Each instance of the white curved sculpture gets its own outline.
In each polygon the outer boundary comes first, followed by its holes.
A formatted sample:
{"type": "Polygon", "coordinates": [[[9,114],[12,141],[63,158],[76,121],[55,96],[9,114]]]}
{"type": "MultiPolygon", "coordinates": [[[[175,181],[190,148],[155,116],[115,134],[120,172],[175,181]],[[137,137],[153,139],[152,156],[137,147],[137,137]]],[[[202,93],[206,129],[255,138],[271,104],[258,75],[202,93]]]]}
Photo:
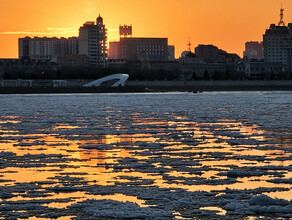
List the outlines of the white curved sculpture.
{"type": "Polygon", "coordinates": [[[107,76],[91,82],[84,85],[82,86],[85,87],[97,87],[101,86],[101,84],[107,81],[114,80],[116,79],[120,81],[115,82],[111,87],[125,86],[125,84],[126,80],[130,77],[128,76],[130,75],[121,73],[119,74],[115,74],[107,76]]]}

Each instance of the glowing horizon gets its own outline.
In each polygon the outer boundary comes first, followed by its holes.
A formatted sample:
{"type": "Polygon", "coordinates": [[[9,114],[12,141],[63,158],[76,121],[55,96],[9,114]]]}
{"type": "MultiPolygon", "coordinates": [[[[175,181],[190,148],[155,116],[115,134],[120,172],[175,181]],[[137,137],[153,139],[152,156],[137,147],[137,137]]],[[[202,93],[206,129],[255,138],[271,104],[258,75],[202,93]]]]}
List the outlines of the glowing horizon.
{"type": "MultiPolygon", "coordinates": [[[[18,58],[18,38],[27,36],[32,37],[38,36],[39,37],[65,37],[78,36],[78,31],[80,26],[87,21],[94,21],[99,14],[104,18],[104,22],[108,31],[108,41],[119,40],[118,29],[120,24],[133,25],[133,37],[167,37],[169,45],[175,45],[176,57],[189,47],[187,45],[190,36],[192,52],[198,44],[213,44],[219,48],[231,53],[236,53],[241,56],[244,49],[245,42],[250,41],[262,41],[262,36],[271,23],[278,24],[281,5],[281,1],[267,0],[247,0],[243,2],[238,0],[208,0],[204,1],[194,0],[184,0],[179,3],[174,0],[142,0],[138,1],[132,0],[114,0],[109,3],[98,0],[86,0],[82,1],[74,0],[64,0],[60,2],[55,0],[28,0],[24,2],[20,0],[1,1],[2,11],[0,15],[0,58],[18,58]]],[[[292,15],[288,13],[292,8],[292,2],[287,0],[283,0],[284,14],[284,19],[286,25],[292,21],[292,15]]]]}

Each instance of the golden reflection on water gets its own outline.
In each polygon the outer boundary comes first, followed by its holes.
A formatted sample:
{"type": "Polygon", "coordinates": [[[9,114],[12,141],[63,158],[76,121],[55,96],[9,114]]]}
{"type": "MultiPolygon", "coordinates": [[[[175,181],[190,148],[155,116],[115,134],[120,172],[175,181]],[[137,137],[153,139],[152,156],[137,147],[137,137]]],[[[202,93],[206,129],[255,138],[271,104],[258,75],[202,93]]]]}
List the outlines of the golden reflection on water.
{"type": "Polygon", "coordinates": [[[55,176],[55,173],[51,172],[50,171],[51,168],[47,168],[44,170],[39,170],[39,168],[21,168],[15,167],[17,168],[11,167],[13,168],[7,168],[2,170],[1,172],[5,172],[3,174],[5,179],[11,180],[12,182],[5,183],[0,183],[0,186],[7,185],[14,185],[14,183],[18,182],[22,183],[26,182],[26,183],[38,181],[47,181],[49,177],[50,178],[55,176]]]}
{"type": "Polygon", "coordinates": [[[0,124],[13,123],[11,124],[21,123],[22,121],[8,120],[3,120],[5,121],[0,121],[0,124]]]}
{"type": "Polygon", "coordinates": [[[52,130],[56,131],[57,130],[63,130],[61,129],[66,130],[70,130],[78,128],[81,128],[78,126],[73,126],[69,124],[55,124],[57,125],[53,126],[52,130]]]}
{"type": "Polygon", "coordinates": [[[263,193],[273,198],[279,198],[284,199],[290,201],[292,200],[292,189],[288,190],[290,191],[286,191],[278,192],[280,191],[275,192],[263,193]]]}
{"type": "Polygon", "coordinates": [[[226,215],[227,211],[226,211],[223,209],[219,207],[215,207],[209,206],[207,207],[201,207],[200,210],[204,210],[217,211],[215,212],[219,215],[226,215]]]}
{"type": "MultiPolygon", "coordinates": [[[[45,199],[47,200],[51,200],[68,198],[72,198],[72,201],[68,202],[52,202],[46,205],[51,208],[66,208],[71,205],[76,203],[77,202],[81,202],[88,199],[102,200],[105,199],[113,200],[123,202],[131,202],[136,203],[141,207],[146,207],[145,203],[146,202],[137,198],[138,197],[123,195],[124,194],[103,195],[91,195],[87,194],[84,192],[72,192],[68,193],[62,193],[54,194],[51,196],[46,196],[45,199]]],[[[29,201],[32,199],[19,196],[11,199],[7,199],[6,201],[21,201],[19,200],[25,201],[29,201]]],[[[44,199],[41,197],[36,197],[33,199],[44,199]]]]}
{"type": "MultiPolygon", "coordinates": [[[[32,217],[28,217],[30,218],[20,218],[18,219],[25,220],[47,220],[47,218],[32,217]]],[[[57,220],[73,220],[71,219],[75,217],[73,216],[63,216],[65,217],[61,217],[54,219],[57,220]]]]}
{"type": "MultiPolygon", "coordinates": [[[[76,135],[77,139],[71,138],[66,139],[65,137],[54,133],[48,135],[44,134],[34,134],[18,135],[16,131],[2,130],[1,138],[12,136],[26,138],[26,139],[17,140],[1,143],[1,151],[10,151],[15,152],[18,156],[22,156],[26,154],[61,154],[73,159],[79,159],[67,162],[71,167],[66,167],[59,168],[53,166],[59,164],[50,164],[49,166],[35,168],[15,167],[2,169],[0,179],[7,179],[13,182],[5,182],[0,184],[2,186],[12,185],[18,183],[37,181],[46,181],[62,173],[85,173],[85,175],[77,175],[75,176],[83,178],[91,184],[96,184],[105,186],[110,185],[114,185],[117,181],[121,183],[127,183],[128,180],[119,178],[120,176],[137,177],[141,179],[147,179],[154,180],[154,185],[164,188],[180,188],[192,191],[204,190],[202,191],[223,190],[227,187],[233,189],[253,189],[261,187],[285,187],[290,188],[290,184],[278,184],[267,182],[269,177],[265,176],[261,177],[251,177],[237,178],[238,182],[227,185],[188,185],[168,182],[160,175],[124,169],[118,172],[108,169],[104,166],[98,166],[98,164],[118,164],[118,159],[125,158],[135,158],[141,161],[149,158],[152,156],[141,156],[134,151],[141,152],[137,143],[142,142],[153,143],[157,142],[170,144],[164,147],[170,150],[178,149],[174,153],[192,153],[192,155],[200,154],[217,153],[250,156],[265,156],[269,159],[275,159],[278,157],[284,157],[290,154],[280,149],[278,150],[256,150],[253,145],[231,145],[227,142],[232,138],[228,136],[213,134],[217,129],[210,129],[216,126],[225,131],[235,131],[248,138],[253,138],[260,141],[271,140],[265,136],[266,131],[260,130],[259,126],[253,125],[247,126],[242,123],[225,120],[220,120],[216,123],[200,123],[185,121],[181,121],[177,122],[173,121],[159,120],[152,118],[135,119],[135,125],[141,125],[144,133],[115,135],[109,134],[101,136],[80,135],[76,135]],[[172,140],[164,130],[168,127],[186,134],[192,134],[192,139],[200,141],[197,144],[187,143],[180,139],[176,140],[172,140]],[[101,145],[99,144],[113,145],[113,149],[96,150],[79,149],[79,146],[86,145],[101,145]],[[151,134],[147,134],[147,130],[157,131],[164,137],[161,141],[159,137],[155,137],[151,134]],[[18,145],[20,142],[30,144],[36,141],[43,144],[27,146],[18,145]],[[127,145],[127,143],[131,144],[131,148],[124,149],[123,144],[127,145]],[[13,135],[5,134],[7,132],[14,133],[13,135]],[[152,125],[150,128],[146,125],[152,125]],[[28,137],[36,137],[31,139],[28,137]]],[[[270,160],[268,164],[264,161],[251,161],[247,159],[231,159],[219,160],[210,157],[207,161],[204,157],[198,157],[194,156],[194,160],[197,160],[200,164],[198,167],[222,168],[228,170],[227,166],[232,165],[240,167],[245,166],[257,166],[276,165],[287,166],[291,165],[291,160],[286,161],[270,160]]],[[[126,202],[127,201],[135,202],[143,207],[145,202],[134,197],[119,194],[102,196],[94,196],[86,194],[83,192],[67,193],[53,194],[50,198],[52,199],[76,197],[75,202],[87,199],[109,199],[126,202]]],[[[186,178],[195,177],[200,177],[208,180],[212,178],[219,179],[224,179],[225,177],[216,175],[221,171],[211,170],[203,170],[202,175],[191,174],[184,172],[173,171],[166,173],[171,177],[182,177],[186,178]]],[[[80,128],[79,126],[72,126],[69,124],[57,124],[52,127],[52,131],[65,130],[72,130],[80,128]]],[[[270,196],[288,199],[292,199],[291,193],[283,192],[268,193],[270,196]]],[[[0,124],[11,123],[21,123],[20,117],[15,118],[11,117],[8,119],[0,122],[0,124]]],[[[215,210],[224,215],[224,212],[216,207],[206,207],[205,210],[215,210]]],[[[63,204],[55,203],[51,203],[48,207],[59,207],[63,204]]],[[[179,158],[182,156],[174,154],[169,156],[170,159],[179,158]]],[[[186,117],[177,116],[175,120],[187,120],[186,117]]],[[[292,174],[289,172],[285,174],[285,178],[290,178],[292,174]]],[[[117,130],[123,129],[120,125],[117,130]]],[[[158,168],[159,164],[153,164],[158,168]]],[[[17,197],[12,199],[21,199],[17,197]]]]}

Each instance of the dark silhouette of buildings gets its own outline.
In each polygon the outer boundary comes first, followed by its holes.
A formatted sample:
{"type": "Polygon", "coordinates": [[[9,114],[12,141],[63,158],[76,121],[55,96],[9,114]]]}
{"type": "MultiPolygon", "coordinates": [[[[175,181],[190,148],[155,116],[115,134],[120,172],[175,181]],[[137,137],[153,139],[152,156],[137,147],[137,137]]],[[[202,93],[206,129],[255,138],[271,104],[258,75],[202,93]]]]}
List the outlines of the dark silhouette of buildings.
{"type": "Polygon", "coordinates": [[[286,74],[281,74],[286,72],[286,67],[284,64],[277,62],[279,63],[273,62],[263,62],[245,59],[243,62],[235,63],[229,63],[227,66],[228,71],[232,73],[243,74],[244,77],[248,79],[258,80],[262,80],[264,79],[268,80],[277,79],[287,79],[290,77],[286,74]]]}
{"type": "Polygon", "coordinates": [[[218,47],[211,45],[198,45],[195,49],[195,53],[197,58],[200,58],[204,60],[204,62],[216,62],[216,61],[218,58],[218,47]]]}
{"type": "Polygon", "coordinates": [[[109,47],[109,59],[123,59],[127,61],[147,61],[160,60],[158,61],[164,60],[168,60],[168,38],[134,38],[128,37],[126,38],[121,38],[119,42],[110,42],[109,47]]]}
{"type": "Polygon", "coordinates": [[[50,71],[56,71],[57,67],[56,63],[53,62],[42,60],[18,59],[0,59],[0,78],[8,79],[29,78],[34,78],[37,74],[45,76],[45,72],[46,73],[50,71]]]}
{"type": "Polygon", "coordinates": [[[120,24],[119,29],[120,38],[123,38],[132,37],[132,25],[128,26],[129,25],[121,25],[120,24]]]}
{"type": "Polygon", "coordinates": [[[69,65],[74,66],[78,64],[83,65],[90,65],[100,67],[105,67],[107,64],[107,30],[103,22],[103,18],[99,16],[95,22],[86,22],[79,30],[79,37],[61,38],[51,37],[53,38],[43,37],[36,37],[32,38],[28,37],[23,38],[19,38],[19,58],[24,59],[46,61],[54,61],[61,65],[69,65]],[[84,57],[87,56],[88,58],[84,57]]]}
{"type": "Polygon", "coordinates": [[[168,60],[170,61],[174,61],[175,59],[175,46],[173,45],[168,45],[168,60]]]}
{"type": "Polygon", "coordinates": [[[109,42],[109,59],[124,60],[129,62],[138,61],[167,61],[170,56],[173,60],[172,55],[174,55],[174,46],[169,48],[168,45],[168,38],[158,38],[132,37],[132,26],[123,25],[122,27],[121,24],[119,28],[120,32],[120,41],[116,42],[109,42]]]}
{"type": "Polygon", "coordinates": [[[55,56],[54,56],[52,60],[51,61],[56,63],[60,66],[72,66],[70,67],[79,66],[88,66],[89,64],[89,57],[86,55],[68,54],[59,54],[55,56]]]}
{"type": "Polygon", "coordinates": [[[292,68],[291,69],[292,59],[292,23],[289,23],[288,26],[276,26],[275,24],[271,24],[269,29],[267,29],[263,37],[264,57],[265,62],[278,62],[282,63],[286,66],[288,71],[291,72],[292,68]]]}
{"type": "Polygon", "coordinates": [[[45,61],[52,60],[53,57],[57,55],[61,55],[68,54],[74,55],[78,54],[78,38],[76,37],[64,38],[58,38],[54,37],[50,38],[46,37],[35,37],[33,38],[27,37],[23,38],[19,38],[19,58],[22,59],[40,60],[45,61]]]}
{"type": "Polygon", "coordinates": [[[183,52],[181,57],[175,60],[175,47],[168,44],[168,38],[132,37],[133,27],[126,25],[119,25],[120,41],[109,42],[109,48],[107,52],[107,30],[100,15],[95,21],[85,22],[79,29],[79,37],[63,38],[31,37],[19,38],[19,61],[11,59],[0,60],[0,76],[6,78],[11,74],[15,78],[25,76],[24,78],[34,77],[43,78],[41,77],[64,79],[64,77],[75,78],[94,78],[97,74],[115,73],[119,71],[134,73],[134,78],[151,80],[152,76],[160,79],[197,80],[257,79],[287,79],[292,69],[292,22],[285,26],[283,15],[284,10],[281,8],[279,25],[272,24],[266,31],[263,37],[263,42],[246,41],[243,61],[237,54],[227,52],[213,45],[207,45],[199,44],[191,53],[191,42],[188,43],[189,50],[183,52]]]}
{"type": "Polygon", "coordinates": [[[292,68],[291,69],[292,61],[291,63],[292,55],[292,23],[290,23],[286,27],[283,19],[283,15],[284,9],[281,8],[280,13],[280,20],[278,26],[274,24],[271,24],[269,30],[268,28],[263,36],[264,58],[265,62],[269,62],[280,63],[284,64],[286,67],[287,71],[291,72],[292,68]]]}
{"type": "Polygon", "coordinates": [[[166,38],[122,38],[120,39],[119,48],[119,57],[128,61],[133,61],[137,60],[141,61],[156,60],[168,60],[168,39],[166,38]]]}
{"type": "Polygon", "coordinates": [[[201,59],[206,63],[224,63],[237,62],[241,59],[240,58],[237,54],[229,53],[225,52],[227,51],[222,50],[217,47],[213,45],[201,45],[203,44],[199,45],[195,48],[195,53],[196,57],[201,59]]]}
{"type": "Polygon", "coordinates": [[[250,41],[245,43],[245,51],[243,52],[243,56],[248,58],[249,59],[258,60],[262,60],[264,58],[263,53],[263,43],[261,42],[254,41],[250,41]]]}

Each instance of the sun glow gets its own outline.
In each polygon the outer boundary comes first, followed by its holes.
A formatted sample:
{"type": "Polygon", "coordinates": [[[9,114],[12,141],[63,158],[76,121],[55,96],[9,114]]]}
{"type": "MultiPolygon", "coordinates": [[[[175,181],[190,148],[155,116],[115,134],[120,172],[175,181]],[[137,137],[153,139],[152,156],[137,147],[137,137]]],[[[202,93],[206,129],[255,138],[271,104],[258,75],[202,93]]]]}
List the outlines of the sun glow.
{"type": "MultiPolygon", "coordinates": [[[[176,49],[176,56],[178,57],[182,51],[187,49],[187,45],[189,36],[192,44],[192,49],[199,44],[213,44],[229,52],[234,52],[242,56],[245,41],[261,41],[263,32],[272,23],[278,23],[279,19],[280,1],[262,0],[255,1],[249,0],[243,1],[235,0],[224,0],[220,1],[214,0],[201,1],[195,0],[184,0],[179,2],[174,0],[143,0],[139,1],[129,0],[104,2],[100,0],[91,0],[79,1],[65,0],[61,1],[51,0],[29,0],[25,1],[17,0],[1,1],[0,26],[0,58],[16,58],[18,55],[18,38],[28,36],[69,37],[74,36],[78,36],[78,29],[86,21],[94,21],[99,13],[104,19],[105,24],[108,31],[108,41],[118,40],[118,26],[121,24],[133,24],[133,36],[138,37],[168,37],[170,45],[175,45],[176,49]]],[[[292,11],[292,2],[287,0],[282,0],[285,10],[284,19],[287,25],[292,20],[292,14],[288,12],[292,11]]]]}

